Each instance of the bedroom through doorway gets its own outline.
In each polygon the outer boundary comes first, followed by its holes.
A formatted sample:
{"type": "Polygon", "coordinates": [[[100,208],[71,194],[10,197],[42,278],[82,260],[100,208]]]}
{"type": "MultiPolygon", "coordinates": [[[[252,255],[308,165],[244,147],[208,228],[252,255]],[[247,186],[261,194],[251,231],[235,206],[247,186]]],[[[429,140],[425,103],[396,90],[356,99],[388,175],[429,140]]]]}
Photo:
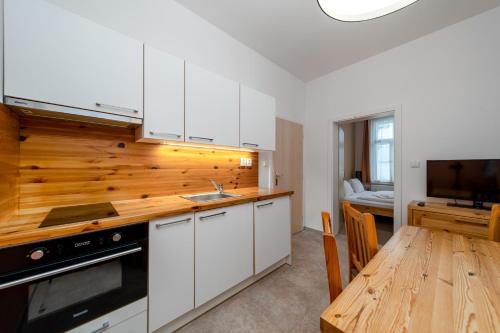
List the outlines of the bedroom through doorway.
{"type": "Polygon", "coordinates": [[[395,202],[394,189],[396,172],[395,163],[395,112],[386,112],[371,116],[338,122],[338,185],[339,229],[339,233],[345,234],[345,226],[342,206],[344,201],[349,202],[352,207],[363,213],[370,213],[374,215],[377,229],[378,242],[382,245],[386,243],[394,233],[394,212],[395,202]]]}

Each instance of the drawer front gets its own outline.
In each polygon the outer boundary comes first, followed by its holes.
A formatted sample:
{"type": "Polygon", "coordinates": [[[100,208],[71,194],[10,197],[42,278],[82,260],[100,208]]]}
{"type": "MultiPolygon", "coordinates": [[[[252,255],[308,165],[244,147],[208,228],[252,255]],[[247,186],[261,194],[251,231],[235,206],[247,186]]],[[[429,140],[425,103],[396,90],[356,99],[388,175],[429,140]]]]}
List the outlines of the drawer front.
{"type": "Polygon", "coordinates": [[[463,216],[434,213],[413,211],[415,225],[433,229],[444,230],[455,233],[482,238],[487,238],[488,229],[487,228],[487,220],[463,216]]]}
{"type": "Polygon", "coordinates": [[[147,329],[147,318],[146,313],[148,301],[146,297],[114,311],[75,328],[66,333],[82,333],[111,331],[113,332],[136,333],[146,333],[147,329]],[[117,329],[112,330],[115,326],[117,329]]]}

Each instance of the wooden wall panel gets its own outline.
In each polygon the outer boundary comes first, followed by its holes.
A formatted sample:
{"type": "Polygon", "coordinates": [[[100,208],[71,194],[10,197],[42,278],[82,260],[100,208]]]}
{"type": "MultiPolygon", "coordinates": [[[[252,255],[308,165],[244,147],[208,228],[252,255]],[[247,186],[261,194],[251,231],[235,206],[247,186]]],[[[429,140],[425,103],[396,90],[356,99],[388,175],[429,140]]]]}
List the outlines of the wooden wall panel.
{"type": "Polygon", "coordinates": [[[133,130],[129,129],[47,119],[21,118],[20,166],[20,208],[22,213],[33,213],[43,211],[43,207],[92,203],[114,200],[122,200],[178,194],[192,193],[214,190],[208,180],[213,178],[225,185],[226,189],[231,189],[258,186],[258,153],[195,148],[141,143],[135,143],[133,130]],[[252,158],[254,167],[244,168],[239,166],[240,157],[252,158]]]}
{"type": "Polygon", "coordinates": [[[2,104],[0,104],[0,223],[7,221],[12,217],[17,214],[18,210],[19,194],[18,178],[19,156],[19,125],[17,117],[12,113],[2,104]]]}

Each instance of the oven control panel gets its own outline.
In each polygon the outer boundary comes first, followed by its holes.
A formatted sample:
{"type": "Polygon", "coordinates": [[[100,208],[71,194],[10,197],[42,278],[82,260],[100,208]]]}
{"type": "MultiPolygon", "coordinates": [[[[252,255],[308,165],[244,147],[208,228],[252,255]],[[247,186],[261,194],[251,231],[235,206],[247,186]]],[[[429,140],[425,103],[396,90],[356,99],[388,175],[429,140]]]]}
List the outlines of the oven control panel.
{"type": "Polygon", "coordinates": [[[0,267],[0,279],[4,274],[9,272],[35,268],[41,265],[46,265],[59,262],[60,261],[93,254],[93,253],[111,250],[147,239],[148,226],[146,222],[122,227],[89,232],[73,236],[58,238],[51,240],[16,246],[0,249],[0,261],[2,264],[0,267]]]}

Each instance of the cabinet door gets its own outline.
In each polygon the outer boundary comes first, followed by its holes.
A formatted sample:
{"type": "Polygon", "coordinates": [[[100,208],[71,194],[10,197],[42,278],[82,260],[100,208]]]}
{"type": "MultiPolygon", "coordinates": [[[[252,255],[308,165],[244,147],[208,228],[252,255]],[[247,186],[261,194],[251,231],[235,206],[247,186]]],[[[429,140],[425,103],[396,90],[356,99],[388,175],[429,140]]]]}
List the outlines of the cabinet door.
{"type": "Polygon", "coordinates": [[[156,141],[163,140],[184,141],[184,61],[180,59],[146,45],[144,47],[144,118],[143,125],[140,131],[139,141],[156,141]]]}
{"type": "Polygon", "coordinates": [[[241,84],[240,119],[240,146],[247,148],[255,148],[261,150],[275,150],[276,122],[276,103],[274,98],[257,91],[241,84]]]}
{"type": "Polygon", "coordinates": [[[199,306],[241,282],[253,274],[253,220],[252,203],[206,211],[195,214],[195,233],[196,237],[195,244],[195,292],[196,298],[195,305],[199,306]]]}
{"type": "Polygon", "coordinates": [[[150,222],[149,247],[149,330],[154,331],[183,314],[194,308],[194,213],[174,217],[157,219],[150,222]]]}
{"type": "Polygon", "coordinates": [[[141,43],[43,0],[5,0],[5,37],[4,41],[5,67],[5,83],[4,94],[8,96],[78,108],[142,118],[143,108],[143,70],[143,49],[141,43]]]}
{"type": "Polygon", "coordinates": [[[290,197],[283,197],[254,203],[255,225],[255,273],[256,275],[275,263],[291,254],[291,218],[290,197]]]}
{"type": "Polygon", "coordinates": [[[239,87],[238,83],[211,73],[199,67],[186,63],[186,141],[207,144],[230,146],[239,146],[239,87]]]}

